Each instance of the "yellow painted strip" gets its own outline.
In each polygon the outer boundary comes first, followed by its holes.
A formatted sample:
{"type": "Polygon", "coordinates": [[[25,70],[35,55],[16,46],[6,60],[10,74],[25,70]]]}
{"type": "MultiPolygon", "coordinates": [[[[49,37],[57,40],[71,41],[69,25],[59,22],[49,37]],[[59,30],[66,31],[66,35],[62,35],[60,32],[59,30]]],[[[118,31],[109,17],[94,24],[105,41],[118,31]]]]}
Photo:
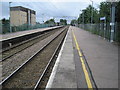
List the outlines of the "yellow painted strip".
{"type": "Polygon", "coordinates": [[[88,73],[85,65],[82,57],[80,57],[80,61],[81,59],[83,69],[85,76],[88,87],[89,88],[91,89],[89,90],[92,90],[93,87],[92,86],[88,73]]]}
{"type": "Polygon", "coordinates": [[[72,31],[74,39],[76,46],[77,49],[80,57],[80,62],[81,60],[83,70],[87,84],[87,85],[89,89],[89,90],[93,90],[92,83],[91,83],[89,75],[84,62],[83,58],[81,57],[82,55],[81,51],[80,53],[80,48],[78,44],[77,40],[74,33],[72,31]]]}
{"type": "MultiPolygon", "coordinates": [[[[73,32],[72,31],[75,42],[77,50],[80,51],[80,49],[75,36],[73,32]]],[[[78,52],[81,57],[83,55],[79,52],[78,52]]]]}

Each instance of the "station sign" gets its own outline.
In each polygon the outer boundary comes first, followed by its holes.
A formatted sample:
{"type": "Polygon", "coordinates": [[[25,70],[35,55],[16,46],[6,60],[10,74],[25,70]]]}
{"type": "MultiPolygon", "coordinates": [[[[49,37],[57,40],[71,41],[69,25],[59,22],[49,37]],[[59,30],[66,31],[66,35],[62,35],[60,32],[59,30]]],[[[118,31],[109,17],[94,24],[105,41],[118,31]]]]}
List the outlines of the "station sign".
{"type": "Polygon", "coordinates": [[[107,18],[105,17],[101,17],[100,20],[105,20],[107,18]]]}

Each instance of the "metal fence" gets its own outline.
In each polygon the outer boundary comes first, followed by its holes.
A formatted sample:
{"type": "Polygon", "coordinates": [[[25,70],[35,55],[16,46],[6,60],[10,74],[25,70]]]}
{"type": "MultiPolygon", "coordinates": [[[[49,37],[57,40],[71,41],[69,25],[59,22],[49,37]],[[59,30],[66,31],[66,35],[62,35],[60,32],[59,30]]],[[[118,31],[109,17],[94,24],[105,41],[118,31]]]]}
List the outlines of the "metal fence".
{"type": "MultiPolygon", "coordinates": [[[[20,26],[15,26],[11,27],[11,31],[13,32],[24,31],[33,29],[42,28],[55,26],[57,25],[53,24],[43,24],[29,25],[25,24],[20,26]]],[[[2,22],[0,22],[0,34],[3,34],[10,33],[10,24],[2,24],[2,22]]]]}
{"type": "MultiPolygon", "coordinates": [[[[89,31],[94,34],[96,34],[100,36],[105,38],[106,39],[110,41],[111,33],[111,28],[110,23],[104,24],[105,23],[102,23],[98,24],[81,24],[77,26],[85,30],[89,31]]],[[[113,40],[117,42],[120,42],[120,23],[115,23],[115,28],[114,35],[114,39],[113,40]]]]}

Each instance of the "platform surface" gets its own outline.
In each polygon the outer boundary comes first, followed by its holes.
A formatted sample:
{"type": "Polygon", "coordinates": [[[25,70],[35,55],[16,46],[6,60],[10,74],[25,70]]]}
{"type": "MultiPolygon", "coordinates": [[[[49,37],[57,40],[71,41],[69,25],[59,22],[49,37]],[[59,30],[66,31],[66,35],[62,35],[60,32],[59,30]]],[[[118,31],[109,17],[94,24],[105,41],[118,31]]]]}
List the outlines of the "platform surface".
{"type": "Polygon", "coordinates": [[[96,86],[94,86],[96,83],[97,88],[118,88],[118,46],[111,43],[96,35],[90,33],[90,32],[83,30],[79,28],[70,26],[69,30],[61,50],[54,67],[52,73],[50,77],[47,85],[46,88],[87,88],[89,87],[87,81],[82,65],[82,64],[80,61],[80,57],[78,53],[76,48],[74,39],[73,38],[73,34],[71,33],[74,33],[78,43],[78,45],[82,51],[85,57],[83,61],[84,61],[86,69],[89,65],[90,70],[87,69],[88,73],[88,75],[90,78],[91,83],[93,88],[96,86]],[[93,76],[93,79],[91,79],[91,76],[93,76]],[[87,65],[85,62],[86,59],[87,65]],[[91,69],[92,75],[90,72],[91,69]],[[93,80],[94,78],[94,82],[93,80]]]}
{"type": "Polygon", "coordinates": [[[71,30],[69,30],[64,44],[63,49],[60,53],[62,54],[60,56],[57,60],[57,64],[55,68],[57,69],[55,70],[54,68],[53,72],[54,74],[52,75],[51,76],[50,84],[51,84],[51,80],[52,81],[52,85],[50,85],[46,86],[49,88],[69,88],[67,87],[72,88],[77,88],[76,77],[75,69],[74,58],[73,50],[72,41],[71,30]],[[55,74],[55,76],[53,75],[55,74]]]}
{"type": "Polygon", "coordinates": [[[98,36],[98,35],[91,34],[90,32],[74,27],[73,28],[74,32],[77,39],[78,43],[82,50],[85,56],[91,70],[93,75],[93,77],[95,81],[98,88],[118,88],[118,46],[113,44],[113,43],[108,42],[108,41],[103,39],[103,38],[98,36]]]}

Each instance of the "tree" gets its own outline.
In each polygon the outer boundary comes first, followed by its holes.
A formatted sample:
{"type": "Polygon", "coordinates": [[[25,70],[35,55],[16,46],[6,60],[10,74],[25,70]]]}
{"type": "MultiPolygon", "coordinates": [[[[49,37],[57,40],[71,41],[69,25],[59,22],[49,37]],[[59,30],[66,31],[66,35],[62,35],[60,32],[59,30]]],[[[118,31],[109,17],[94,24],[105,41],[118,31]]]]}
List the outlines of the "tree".
{"type": "Polygon", "coordinates": [[[74,26],[78,23],[77,20],[73,19],[70,24],[73,26],[74,26]]]}
{"type": "MultiPolygon", "coordinates": [[[[90,23],[91,22],[91,18],[92,12],[91,12],[93,8],[92,7],[90,4],[84,11],[83,10],[82,16],[84,12],[84,21],[85,25],[86,23],[90,23]]],[[[94,11],[93,10],[93,12],[94,12],[94,11]]]]}
{"type": "Polygon", "coordinates": [[[85,22],[84,23],[84,24],[89,23],[91,23],[91,17],[93,11],[93,15],[92,18],[93,16],[92,23],[98,23],[99,21],[99,14],[97,10],[93,7],[90,5],[85,9],[81,11],[83,12],[80,14],[78,20],[77,18],[78,24],[85,22]],[[83,20],[84,20],[84,21],[83,22],[83,20]]]}
{"type": "MultiPolygon", "coordinates": [[[[111,10],[110,12],[111,8],[111,3],[109,2],[101,2],[100,5],[100,17],[104,17],[105,16],[106,17],[106,21],[109,22],[111,22],[111,15],[110,17],[111,13],[111,10]]],[[[116,22],[120,22],[120,12],[119,14],[120,8],[120,1],[118,2],[116,2],[116,12],[115,10],[116,14],[115,17],[116,19],[115,18],[116,22]]]]}
{"type": "Polygon", "coordinates": [[[120,0],[116,5],[116,16],[115,14],[116,18],[116,22],[120,22],[120,0]]]}
{"type": "Polygon", "coordinates": [[[53,19],[49,19],[51,20],[48,20],[44,23],[47,24],[55,24],[55,20],[53,19]]]}
{"type": "Polygon", "coordinates": [[[67,25],[67,20],[65,19],[60,19],[60,25],[67,25]]]}
{"type": "Polygon", "coordinates": [[[100,14],[99,12],[101,18],[102,17],[106,17],[106,22],[110,22],[111,21],[110,16],[111,3],[109,2],[101,2],[100,5],[100,14]]]}
{"type": "Polygon", "coordinates": [[[4,18],[2,20],[2,24],[9,24],[9,20],[8,20],[4,18]]]}
{"type": "Polygon", "coordinates": [[[7,19],[4,18],[1,20],[2,24],[2,31],[0,31],[1,33],[5,33],[9,32],[10,24],[9,25],[10,21],[7,19]]]}
{"type": "Polygon", "coordinates": [[[120,11],[119,13],[120,9],[120,0],[116,5],[116,16],[115,14],[116,18],[116,22],[118,22],[117,29],[118,37],[118,41],[120,44],[120,11]]]}

